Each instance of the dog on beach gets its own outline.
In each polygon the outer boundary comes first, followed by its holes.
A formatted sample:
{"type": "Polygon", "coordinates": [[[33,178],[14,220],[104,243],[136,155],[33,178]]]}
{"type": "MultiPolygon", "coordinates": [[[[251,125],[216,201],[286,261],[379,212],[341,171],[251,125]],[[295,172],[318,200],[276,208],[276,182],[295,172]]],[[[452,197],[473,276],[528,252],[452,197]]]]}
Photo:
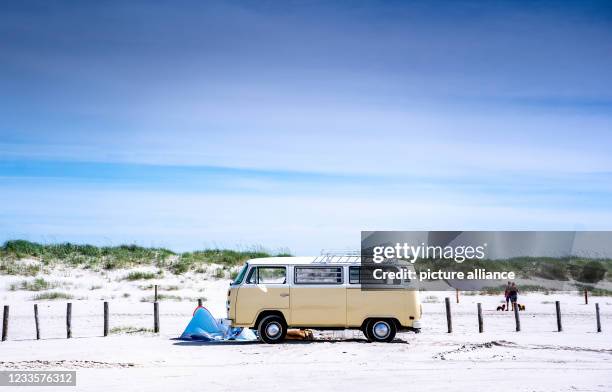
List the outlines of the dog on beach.
{"type": "MultiPolygon", "coordinates": [[[[524,304],[518,304],[517,302],[516,306],[518,306],[519,311],[525,311],[525,309],[526,309],[524,304]]],[[[506,305],[504,304],[497,307],[497,311],[505,311],[506,309],[506,305]]]]}

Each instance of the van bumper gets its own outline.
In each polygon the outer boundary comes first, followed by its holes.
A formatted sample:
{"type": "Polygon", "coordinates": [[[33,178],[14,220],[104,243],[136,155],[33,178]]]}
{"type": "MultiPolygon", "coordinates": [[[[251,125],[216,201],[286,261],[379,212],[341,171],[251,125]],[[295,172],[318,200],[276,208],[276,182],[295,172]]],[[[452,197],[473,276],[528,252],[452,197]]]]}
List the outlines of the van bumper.
{"type": "Polygon", "coordinates": [[[403,326],[398,329],[401,331],[411,331],[416,333],[420,333],[422,326],[423,328],[423,323],[419,320],[413,320],[412,324],[413,325],[409,327],[405,327],[403,326]]]}

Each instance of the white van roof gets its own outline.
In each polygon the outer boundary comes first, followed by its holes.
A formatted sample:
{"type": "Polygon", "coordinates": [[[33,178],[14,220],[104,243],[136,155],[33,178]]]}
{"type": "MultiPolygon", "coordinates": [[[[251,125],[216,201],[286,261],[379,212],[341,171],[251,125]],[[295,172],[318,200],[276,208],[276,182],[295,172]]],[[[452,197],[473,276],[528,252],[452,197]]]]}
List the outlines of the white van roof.
{"type": "Polygon", "coordinates": [[[289,257],[272,257],[251,259],[247,261],[251,265],[290,265],[313,264],[360,264],[360,256],[332,256],[322,255],[320,256],[311,256],[289,257]]]}

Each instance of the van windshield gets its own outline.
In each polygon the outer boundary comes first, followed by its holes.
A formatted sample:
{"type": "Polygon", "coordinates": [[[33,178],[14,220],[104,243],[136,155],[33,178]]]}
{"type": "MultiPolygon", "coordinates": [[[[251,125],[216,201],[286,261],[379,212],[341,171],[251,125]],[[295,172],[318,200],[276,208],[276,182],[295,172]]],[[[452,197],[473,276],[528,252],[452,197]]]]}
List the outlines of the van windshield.
{"type": "Polygon", "coordinates": [[[248,263],[245,263],[245,264],[240,271],[235,280],[230,284],[235,285],[236,285],[240,284],[243,280],[246,273],[248,269],[248,263]]]}

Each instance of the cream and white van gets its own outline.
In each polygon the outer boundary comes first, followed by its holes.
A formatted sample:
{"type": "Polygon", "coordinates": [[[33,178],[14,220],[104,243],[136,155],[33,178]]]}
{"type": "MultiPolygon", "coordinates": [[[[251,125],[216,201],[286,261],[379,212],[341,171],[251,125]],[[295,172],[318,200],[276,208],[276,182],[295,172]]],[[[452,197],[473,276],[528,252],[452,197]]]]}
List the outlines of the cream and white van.
{"type": "Polygon", "coordinates": [[[228,317],[233,327],[244,327],[256,329],[264,342],[275,343],[283,341],[288,328],[335,329],[360,329],[370,342],[391,342],[398,330],[412,330],[419,333],[422,312],[418,290],[405,288],[397,289],[361,290],[359,257],[327,257],[284,257],[262,258],[250,260],[244,265],[236,279],[230,285],[227,304],[228,317]]]}

